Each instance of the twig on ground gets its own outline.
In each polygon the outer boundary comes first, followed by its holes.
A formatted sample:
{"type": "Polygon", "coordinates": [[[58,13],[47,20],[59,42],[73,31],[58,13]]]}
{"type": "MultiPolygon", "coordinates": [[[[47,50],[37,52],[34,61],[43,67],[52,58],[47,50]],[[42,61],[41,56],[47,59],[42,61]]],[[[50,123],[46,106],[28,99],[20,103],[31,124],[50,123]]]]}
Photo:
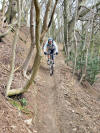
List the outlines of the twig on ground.
{"type": "Polygon", "coordinates": [[[0,120],[1,118],[4,113],[4,109],[1,115],[0,116],[0,120]]]}
{"type": "Polygon", "coordinates": [[[1,67],[3,67],[6,71],[10,72],[10,70],[8,70],[5,66],[5,65],[0,62],[1,67]]]}

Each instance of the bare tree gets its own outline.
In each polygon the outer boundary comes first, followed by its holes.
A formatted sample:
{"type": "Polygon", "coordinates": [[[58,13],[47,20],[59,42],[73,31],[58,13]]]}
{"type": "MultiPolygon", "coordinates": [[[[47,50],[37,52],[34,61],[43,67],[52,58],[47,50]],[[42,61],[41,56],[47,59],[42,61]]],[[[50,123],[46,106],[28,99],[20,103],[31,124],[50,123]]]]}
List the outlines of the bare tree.
{"type": "Polygon", "coordinates": [[[40,38],[40,7],[38,1],[39,0],[31,0],[33,1],[32,4],[34,2],[36,13],[36,28],[35,29],[36,39],[35,43],[36,41],[36,50],[37,50],[34,62],[32,69],[32,74],[30,80],[28,80],[28,81],[24,87],[19,89],[14,89],[10,90],[7,92],[7,96],[9,96],[19,94],[26,92],[32,83],[33,83],[39,68],[41,59],[42,58],[41,53],[40,38]]]}
{"type": "Polygon", "coordinates": [[[46,30],[48,22],[48,17],[50,9],[51,3],[52,0],[48,0],[48,1],[45,13],[44,20],[43,20],[42,33],[45,29],[46,30]]]}
{"type": "Polygon", "coordinates": [[[4,20],[5,16],[4,18],[5,14],[5,5],[6,1],[4,0],[3,0],[2,7],[2,28],[4,24],[4,20]]]}
{"type": "Polygon", "coordinates": [[[8,96],[8,92],[9,93],[12,82],[14,74],[15,60],[15,55],[16,45],[18,38],[19,31],[20,27],[21,15],[21,6],[20,8],[21,2],[20,4],[21,0],[18,0],[17,5],[18,9],[17,7],[18,11],[18,20],[17,29],[16,30],[14,39],[12,47],[12,57],[11,70],[9,78],[7,85],[6,94],[6,96],[8,96]]]}
{"type": "MultiPolygon", "coordinates": [[[[35,45],[34,39],[31,44],[30,49],[28,55],[25,60],[24,64],[23,65],[23,66],[22,70],[23,68],[23,73],[24,77],[25,77],[29,79],[29,78],[26,73],[27,73],[27,71],[29,64],[30,60],[32,56],[35,45]]],[[[44,25],[46,25],[48,17],[49,9],[50,5],[50,1],[52,0],[48,0],[47,7],[45,13],[44,21],[43,25],[44,28],[42,28],[42,32],[44,29],[46,27],[44,25]]],[[[30,22],[30,30],[32,30],[31,34],[32,32],[31,37],[32,39],[32,34],[34,34],[34,29],[33,28],[35,27],[31,25],[35,24],[33,22],[33,7],[31,3],[31,9],[30,22]]],[[[34,37],[33,36],[33,38],[34,38],[34,37]]]]}
{"type": "Polygon", "coordinates": [[[64,16],[64,45],[65,53],[67,56],[67,58],[69,54],[68,53],[68,37],[67,39],[68,32],[67,34],[68,28],[68,0],[64,0],[64,14],[63,12],[64,16]]]}
{"type": "Polygon", "coordinates": [[[12,21],[14,18],[17,12],[17,1],[15,0],[9,0],[9,4],[8,9],[5,15],[6,17],[5,21],[9,22],[8,23],[8,24],[12,23],[12,21]]]}
{"type": "Polygon", "coordinates": [[[75,46],[75,53],[74,66],[73,74],[75,74],[76,67],[77,59],[77,44],[78,46],[77,39],[76,32],[75,28],[76,30],[76,25],[78,18],[78,14],[79,4],[80,4],[78,0],[76,2],[76,8],[75,19],[74,28],[74,32],[75,46]]]}
{"type": "Polygon", "coordinates": [[[34,30],[34,3],[32,0],[31,4],[30,17],[30,28],[31,40],[31,44],[29,52],[27,56],[23,65],[23,73],[24,77],[29,78],[26,73],[28,68],[29,63],[32,56],[33,51],[35,46],[35,42],[34,37],[35,39],[34,30]]]}
{"type": "MultiPolygon", "coordinates": [[[[92,76],[89,71],[89,67],[93,67],[92,66],[92,56],[98,63],[99,61],[99,55],[98,58],[98,62],[97,60],[97,53],[95,53],[96,49],[97,45],[96,47],[95,40],[96,34],[94,34],[100,30],[98,22],[99,22],[100,18],[98,15],[97,11],[100,11],[100,1],[97,1],[93,3],[91,1],[91,5],[88,7],[89,6],[84,3],[87,1],[77,0],[72,1],[74,0],[69,1],[69,5],[67,4],[68,7],[66,13],[65,12],[66,6],[66,2],[68,2],[68,0],[64,0],[64,20],[64,32],[65,40],[64,38],[65,44],[67,43],[69,47],[67,48],[69,53],[69,59],[73,68],[73,74],[76,73],[78,73],[80,77],[80,83],[83,79],[87,79],[89,77],[89,73],[91,77],[92,76]],[[82,22],[84,26],[84,30],[83,30],[81,26],[82,22]],[[69,30],[65,30],[66,28],[69,30]],[[91,63],[91,66],[90,65],[89,63],[91,63]],[[68,39],[67,37],[68,34],[68,39]],[[95,55],[96,57],[94,57],[95,55]],[[68,15],[65,15],[66,14],[68,15]]],[[[66,52],[66,45],[64,45],[65,50],[66,52]]],[[[66,59],[68,57],[67,55],[66,59]]],[[[94,67],[96,67],[95,64],[94,67]]],[[[96,71],[95,73],[97,73],[96,71]]]]}
{"type": "Polygon", "coordinates": [[[93,27],[94,13],[92,9],[91,10],[93,13],[93,15],[91,19],[90,17],[89,24],[87,25],[91,25],[90,29],[90,33],[88,33],[88,29],[86,32],[85,41],[86,55],[85,60],[85,64],[83,68],[82,77],[81,75],[80,84],[85,77],[87,73],[87,72],[88,58],[90,46],[92,38],[92,33],[93,35],[92,30],[93,32],[93,27]]]}
{"type": "MultiPolygon", "coordinates": [[[[42,41],[40,34],[40,8],[39,4],[37,0],[33,0],[35,6],[36,14],[36,24],[35,35],[36,41],[35,39],[36,48],[36,52],[37,50],[34,62],[32,68],[32,73],[30,78],[26,84],[23,88],[15,89],[10,90],[9,88],[9,91],[7,92],[7,96],[15,95],[16,94],[20,94],[26,92],[32,83],[33,83],[38,71],[40,64],[42,56],[41,52],[41,48],[40,43],[41,45],[41,39],[42,41]]],[[[53,11],[51,17],[50,21],[48,25],[48,29],[50,26],[52,21],[56,6],[58,0],[55,2],[55,3],[53,11]]],[[[43,33],[42,36],[43,38],[43,33]]]]}
{"type": "Polygon", "coordinates": [[[41,36],[40,39],[42,43],[43,38],[49,29],[51,25],[55,11],[57,3],[58,3],[58,0],[56,0],[54,6],[51,16],[48,26],[44,29],[46,30],[43,30],[42,34],[41,32],[41,36]]]}
{"type": "MultiPolygon", "coordinates": [[[[48,16],[48,15],[50,7],[51,0],[48,0],[48,3],[47,4],[45,13],[44,18],[42,29],[41,35],[40,38],[40,44],[42,44],[43,39],[45,35],[50,27],[53,19],[54,14],[58,0],[56,0],[54,6],[51,16],[48,26],[47,24],[48,20],[47,22],[48,16]]],[[[34,46],[30,46],[30,50],[26,59],[23,65],[23,69],[22,67],[23,71],[23,73],[24,77],[28,78],[29,80],[29,78],[26,73],[27,73],[27,71],[30,59],[31,59],[34,48],[34,46]]],[[[36,44],[31,44],[34,45],[36,44]]]]}

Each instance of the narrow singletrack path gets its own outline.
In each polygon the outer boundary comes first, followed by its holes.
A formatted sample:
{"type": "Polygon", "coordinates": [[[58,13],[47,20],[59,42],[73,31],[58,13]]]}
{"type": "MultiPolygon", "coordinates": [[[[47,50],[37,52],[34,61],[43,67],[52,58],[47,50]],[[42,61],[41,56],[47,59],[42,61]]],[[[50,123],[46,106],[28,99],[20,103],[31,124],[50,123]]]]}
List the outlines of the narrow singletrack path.
{"type": "Polygon", "coordinates": [[[55,99],[55,93],[56,83],[54,79],[55,78],[54,75],[52,76],[49,75],[49,68],[47,64],[45,63],[46,64],[42,64],[40,67],[41,82],[38,85],[38,89],[39,87],[36,101],[37,103],[37,120],[36,124],[38,133],[59,133],[59,130],[57,126],[56,110],[55,103],[56,102],[55,99]]]}
{"type": "Polygon", "coordinates": [[[36,79],[36,86],[38,89],[37,94],[35,99],[37,107],[36,118],[35,122],[36,128],[37,133],[100,133],[100,101],[99,101],[85,89],[83,88],[71,73],[71,69],[65,64],[64,60],[64,56],[62,50],[62,46],[63,45],[59,46],[59,54],[56,58],[55,63],[55,68],[54,75],[50,76],[49,72],[49,68],[47,64],[45,57],[40,67],[40,69],[38,75],[36,79]]]}

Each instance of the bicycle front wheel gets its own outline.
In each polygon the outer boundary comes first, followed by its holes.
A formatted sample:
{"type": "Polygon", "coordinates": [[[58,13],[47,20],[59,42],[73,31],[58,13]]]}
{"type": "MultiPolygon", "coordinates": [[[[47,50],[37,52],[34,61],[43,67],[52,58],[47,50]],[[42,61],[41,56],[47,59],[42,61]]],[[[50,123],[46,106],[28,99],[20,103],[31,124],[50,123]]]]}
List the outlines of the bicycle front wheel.
{"type": "Polygon", "coordinates": [[[52,76],[54,71],[53,66],[52,64],[50,67],[50,76],[52,76]]]}

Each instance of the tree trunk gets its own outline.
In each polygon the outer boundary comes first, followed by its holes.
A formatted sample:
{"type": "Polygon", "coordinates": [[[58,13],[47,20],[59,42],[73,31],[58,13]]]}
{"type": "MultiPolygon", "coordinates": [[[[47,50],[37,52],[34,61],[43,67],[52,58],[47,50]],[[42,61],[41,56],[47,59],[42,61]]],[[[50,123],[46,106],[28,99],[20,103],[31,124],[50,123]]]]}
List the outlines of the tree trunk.
{"type": "Polygon", "coordinates": [[[27,91],[30,86],[33,82],[37,74],[40,64],[41,58],[42,58],[41,54],[40,39],[40,8],[39,4],[37,0],[33,0],[35,6],[36,14],[36,27],[35,31],[36,37],[36,47],[37,51],[34,62],[32,69],[32,74],[30,79],[23,88],[19,89],[15,89],[9,90],[8,95],[9,96],[23,93],[27,91]]]}
{"type": "MultiPolygon", "coordinates": [[[[86,51],[85,60],[85,64],[83,70],[82,77],[81,75],[80,84],[85,77],[87,73],[88,57],[89,51],[89,50],[91,42],[92,37],[91,39],[92,35],[93,27],[94,16],[94,12],[92,17],[93,18],[89,20],[89,26],[91,23],[91,30],[89,34],[87,30],[85,42],[86,44],[86,51]]],[[[93,12],[93,10],[90,11],[93,12]]]]}
{"type": "Polygon", "coordinates": [[[5,2],[7,1],[3,0],[2,9],[2,28],[4,26],[4,22],[5,14],[5,2]]]}
{"type": "Polygon", "coordinates": [[[17,4],[18,8],[17,7],[18,11],[18,24],[15,35],[12,48],[12,57],[11,70],[9,78],[7,85],[6,94],[6,96],[8,96],[12,82],[14,74],[15,60],[15,55],[16,45],[18,38],[19,31],[20,25],[21,15],[21,11],[20,4],[21,0],[18,0],[17,4]]]}
{"type": "Polygon", "coordinates": [[[9,0],[9,4],[8,9],[5,15],[6,15],[6,20],[4,20],[8,22],[8,24],[12,23],[12,21],[14,18],[17,12],[17,4],[16,0],[9,0]]]}
{"type": "Polygon", "coordinates": [[[54,18],[53,17],[51,28],[51,34],[54,40],[56,39],[56,34],[55,27],[56,27],[54,18]]]}
{"type": "Polygon", "coordinates": [[[41,45],[43,40],[43,39],[45,35],[49,29],[51,25],[54,15],[57,3],[58,3],[58,0],[56,0],[54,6],[51,16],[49,23],[46,29],[42,31],[44,32],[41,33],[40,40],[41,45]]]}
{"type": "Polygon", "coordinates": [[[43,20],[42,33],[43,33],[44,29],[45,31],[47,27],[48,17],[49,13],[51,4],[51,0],[48,0],[48,1],[45,13],[44,20],[43,20]]]}
{"type": "Polygon", "coordinates": [[[75,53],[74,66],[73,74],[75,74],[77,62],[77,39],[76,32],[75,28],[76,30],[76,25],[78,18],[78,12],[79,4],[78,0],[76,2],[76,8],[75,19],[74,28],[74,32],[75,46],[75,53]]]}
{"type": "Polygon", "coordinates": [[[28,78],[27,73],[26,75],[27,71],[28,68],[29,64],[29,63],[31,59],[35,45],[34,36],[34,22],[33,18],[34,14],[34,3],[32,0],[31,4],[30,17],[30,28],[31,40],[31,44],[29,52],[27,57],[26,58],[26,59],[23,65],[23,73],[24,77],[28,78]]]}
{"type": "Polygon", "coordinates": [[[64,0],[64,15],[63,13],[64,17],[64,47],[65,53],[68,57],[69,53],[68,55],[68,40],[67,36],[68,32],[67,34],[68,28],[68,8],[67,3],[68,5],[68,0],[64,0]]]}

